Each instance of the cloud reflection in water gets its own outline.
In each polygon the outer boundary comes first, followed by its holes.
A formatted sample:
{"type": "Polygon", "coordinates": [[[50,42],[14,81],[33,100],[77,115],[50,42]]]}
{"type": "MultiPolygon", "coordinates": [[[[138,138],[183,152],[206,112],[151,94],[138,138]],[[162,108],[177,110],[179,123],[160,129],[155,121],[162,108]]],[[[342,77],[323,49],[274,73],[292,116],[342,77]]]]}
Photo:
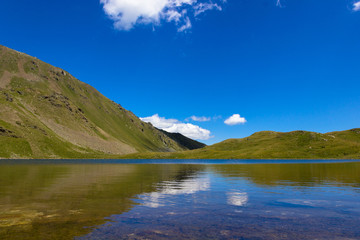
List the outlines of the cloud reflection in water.
{"type": "Polygon", "coordinates": [[[176,181],[171,181],[163,182],[159,188],[159,191],[144,194],[139,198],[143,201],[142,205],[153,208],[157,208],[164,205],[163,199],[172,195],[179,195],[192,194],[196,193],[200,191],[208,191],[210,188],[210,178],[190,178],[192,179],[187,179],[180,182],[176,181]]]}
{"type": "Polygon", "coordinates": [[[235,192],[228,192],[227,195],[227,202],[229,205],[240,206],[245,206],[247,204],[249,197],[248,199],[248,194],[245,192],[237,192],[233,191],[235,192]]]}

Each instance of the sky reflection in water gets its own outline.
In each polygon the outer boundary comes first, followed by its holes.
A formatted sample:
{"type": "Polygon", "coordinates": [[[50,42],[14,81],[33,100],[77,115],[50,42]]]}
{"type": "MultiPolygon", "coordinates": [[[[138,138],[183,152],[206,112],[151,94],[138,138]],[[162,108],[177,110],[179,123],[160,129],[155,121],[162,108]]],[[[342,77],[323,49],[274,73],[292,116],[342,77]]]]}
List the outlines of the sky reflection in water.
{"type": "Polygon", "coordinates": [[[360,239],[360,162],[303,163],[281,164],[211,164],[206,165],[192,164],[129,164],[89,163],[77,164],[69,162],[24,163],[14,164],[0,163],[0,239],[190,239],[360,239]]]}
{"type": "Polygon", "coordinates": [[[188,176],[184,179],[173,181],[165,181],[158,184],[154,192],[137,195],[134,200],[140,204],[130,211],[119,215],[113,215],[109,218],[112,222],[103,225],[79,239],[96,239],[104,237],[111,239],[123,238],[128,239],[165,239],[169,238],[180,239],[304,239],[360,239],[360,231],[358,227],[360,220],[360,199],[359,182],[349,183],[334,180],[340,175],[329,176],[316,173],[319,167],[321,172],[327,172],[326,167],[331,173],[332,166],[319,166],[311,167],[313,171],[310,178],[304,176],[303,181],[296,181],[306,166],[294,165],[292,171],[299,173],[290,177],[282,179],[281,174],[269,184],[269,180],[282,169],[286,171],[290,166],[279,165],[274,167],[258,166],[251,167],[224,165],[211,165],[204,168],[201,172],[188,176]],[[264,181],[263,184],[255,183],[251,171],[260,171],[257,181],[264,181]],[[264,169],[270,173],[260,175],[264,169]]]}

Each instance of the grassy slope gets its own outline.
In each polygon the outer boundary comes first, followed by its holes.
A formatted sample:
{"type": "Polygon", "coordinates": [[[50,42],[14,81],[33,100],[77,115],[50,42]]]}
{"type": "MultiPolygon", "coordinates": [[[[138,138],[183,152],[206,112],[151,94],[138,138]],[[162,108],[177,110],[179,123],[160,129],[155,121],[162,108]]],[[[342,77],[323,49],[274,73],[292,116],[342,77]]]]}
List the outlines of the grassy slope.
{"type": "MultiPolygon", "coordinates": [[[[301,131],[282,133],[267,131],[256,133],[249,137],[241,139],[232,139],[200,149],[189,151],[181,151],[187,148],[181,144],[183,138],[179,138],[173,134],[165,134],[148,124],[141,121],[133,114],[105,97],[92,87],[76,79],[66,72],[27,55],[0,46],[0,158],[172,158],[231,159],[310,158],[360,158],[360,133],[359,129],[324,134],[301,131]]],[[[198,144],[190,141],[187,145],[190,149],[198,144]]]]}
{"type": "Polygon", "coordinates": [[[354,129],[350,130],[337,132],[332,132],[324,134],[304,131],[297,131],[285,133],[267,131],[255,133],[249,137],[238,139],[231,139],[200,149],[175,153],[159,153],[131,154],[123,157],[126,158],[161,158],[208,159],[360,159],[360,129],[354,129]]]}
{"type": "Polygon", "coordinates": [[[180,151],[188,148],[179,144],[149,124],[143,122],[132,113],[126,110],[119,105],[103,96],[94,88],[76,79],[66,72],[25,54],[0,46],[0,158],[109,158],[119,155],[137,152],[158,151],[180,151]]]}

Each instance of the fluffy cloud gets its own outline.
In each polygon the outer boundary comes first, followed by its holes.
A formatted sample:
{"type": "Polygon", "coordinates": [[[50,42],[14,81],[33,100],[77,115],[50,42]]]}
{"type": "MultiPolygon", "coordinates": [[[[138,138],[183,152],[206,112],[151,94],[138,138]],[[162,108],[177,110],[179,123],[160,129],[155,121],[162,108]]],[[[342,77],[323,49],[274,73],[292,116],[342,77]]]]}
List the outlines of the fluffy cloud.
{"type": "Polygon", "coordinates": [[[183,123],[175,119],[167,119],[163,117],[161,117],[157,114],[154,115],[149,117],[140,118],[142,121],[151,123],[154,126],[165,131],[173,133],[180,133],[192,139],[205,140],[209,139],[211,136],[210,137],[211,132],[209,130],[201,128],[199,126],[188,123],[183,123]]]}
{"type": "Polygon", "coordinates": [[[235,125],[242,124],[246,123],[246,119],[243,117],[242,117],[238,114],[234,114],[223,122],[228,125],[235,125]]]}
{"type": "Polygon", "coordinates": [[[353,10],[356,11],[360,11],[360,1],[359,1],[353,4],[353,10]]]}
{"type": "Polygon", "coordinates": [[[141,118],[140,119],[145,122],[149,122],[154,126],[161,129],[165,129],[164,130],[171,127],[175,124],[179,124],[180,123],[178,120],[174,119],[165,119],[164,117],[160,117],[158,114],[154,114],[153,116],[141,118]]]}
{"type": "Polygon", "coordinates": [[[190,121],[189,120],[201,122],[211,121],[211,118],[210,117],[206,117],[202,116],[203,117],[194,116],[190,116],[192,117],[187,118],[186,121],[190,121]]]}
{"type": "Polygon", "coordinates": [[[101,3],[105,12],[114,22],[115,29],[124,30],[130,30],[137,24],[150,24],[159,25],[162,20],[169,22],[174,22],[178,27],[178,31],[184,31],[191,28],[192,24],[191,23],[190,16],[196,16],[209,10],[222,10],[220,4],[225,2],[225,0],[207,0],[200,2],[197,0],[100,0],[101,3]],[[213,3],[217,1],[219,3],[213,3]]]}

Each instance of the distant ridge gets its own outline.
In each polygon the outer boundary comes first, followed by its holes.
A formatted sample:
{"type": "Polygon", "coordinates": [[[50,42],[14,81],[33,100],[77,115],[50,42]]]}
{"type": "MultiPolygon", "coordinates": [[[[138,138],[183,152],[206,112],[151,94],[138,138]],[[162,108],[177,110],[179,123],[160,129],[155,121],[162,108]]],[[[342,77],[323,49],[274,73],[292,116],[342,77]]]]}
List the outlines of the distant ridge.
{"type": "Polygon", "coordinates": [[[174,158],[193,159],[360,159],[360,128],[356,128],[349,130],[325,133],[325,134],[313,132],[303,131],[284,132],[264,131],[255,133],[248,137],[237,139],[229,139],[219,143],[199,149],[188,151],[173,153],[161,153],[133,154],[125,156],[127,158],[165,158],[170,159],[174,158]]]}
{"type": "Polygon", "coordinates": [[[206,144],[190,139],[179,133],[170,133],[159,129],[159,130],[182,146],[186,147],[187,149],[192,150],[202,148],[206,146],[206,144]]]}
{"type": "Polygon", "coordinates": [[[155,128],[150,124],[143,122],[131,112],[125,109],[120,105],[108,99],[91,86],[78,80],[62,69],[50,65],[38,59],[0,45],[0,158],[114,158],[125,154],[143,152],[169,152],[180,151],[202,147],[202,144],[179,134],[169,134],[155,128]]]}

